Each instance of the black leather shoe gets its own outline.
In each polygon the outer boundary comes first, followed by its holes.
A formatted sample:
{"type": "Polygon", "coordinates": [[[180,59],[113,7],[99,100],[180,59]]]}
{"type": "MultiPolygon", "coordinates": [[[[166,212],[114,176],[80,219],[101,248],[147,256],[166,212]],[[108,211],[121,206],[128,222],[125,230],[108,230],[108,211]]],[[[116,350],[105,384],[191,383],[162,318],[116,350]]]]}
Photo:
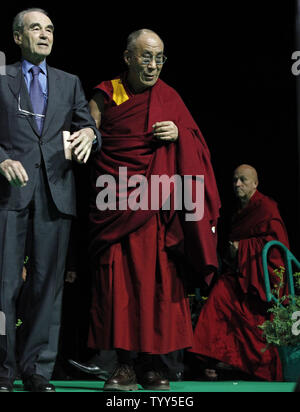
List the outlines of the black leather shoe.
{"type": "Polygon", "coordinates": [[[103,390],[106,391],[138,391],[138,386],[135,372],[132,366],[124,364],[116,368],[116,369],[109,379],[105,383],[103,390]]]}
{"type": "Polygon", "coordinates": [[[73,366],[81,371],[89,374],[96,375],[100,374],[102,371],[102,369],[100,367],[93,364],[76,362],[76,361],[70,359],[68,362],[73,366]]]}
{"type": "Polygon", "coordinates": [[[143,377],[139,380],[139,382],[143,387],[144,389],[154,391],[158,390],[169,391],[170,389],[170,384],[168,379],[167,379],[162,371],[156,371],[152,370],[154,371],[149,371],[145,373],[143,377]]]}
{"type": "Polygon", "coordinates": [[[51,393],[56,392],[55,387],[47,381],[47,379],[40,375],[33,375],[29,377],[24,379],[23,384],[24,382],[24,388],[25,390],[30,392],[45,393],[51,393]]]}
{"type": "Polygon", "coordinates": [[[70,360],[67,361],[74,367],[82,372],[92,375],[94,375],[103,380],[107,380],[109,376],[109,373],[98,366],[92,363],[81,363],[70,359],[70,360]]]}
{"type": "Polygon", "coordinates": [[[13,392],[13,385],[6,383],[0,383],[0,393],[6,393],[13,392]]]}

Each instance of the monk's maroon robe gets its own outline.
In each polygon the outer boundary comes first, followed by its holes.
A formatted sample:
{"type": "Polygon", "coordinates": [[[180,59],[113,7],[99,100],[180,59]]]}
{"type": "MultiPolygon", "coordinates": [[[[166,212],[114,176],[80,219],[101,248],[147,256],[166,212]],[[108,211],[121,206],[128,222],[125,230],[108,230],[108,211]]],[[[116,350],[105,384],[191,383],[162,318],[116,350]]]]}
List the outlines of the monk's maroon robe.
{"type": "Polygon", "coordinates": [[[95,158],[93,166],[93,192],[90,217],[91,227],[91,253],[96,269],[96,273],[89,343],[91,347],[106,349],[115,348],[157,354],[192,346],[192,328],[188,301],[186,297],[177,261],[180,256],[181,264],[186,260],[196,274],[209,282],[211,273],[217,266],[216,245],[217,237],[211,228],[217,224],[220,204],[209,151],[200,131],[177,93],[160,80],[151,88],[140,94],[132,94],[122,78],[102,83],[97,87],[106,95],[106,105],[101,123],[103,142],[102,150],[95,158]],[[162,201],[159,210],[120,210],[119,206],[124,199],[125,188],[129,196],[133,189],[126,188],[126,182],[120,180],[119,167],[127,167],[127,178],[139,174],[145,176],[149,182],[152,175],[203,175],[205,180],[205,195],[204,218],[196,222],[185,222],[184,212],[175,211],[172,202],[170,211],[161,211],[162,201]],[[95,186],[97,178],[104,175],[114,176],[117,183],[117,210],[99,211],[96,206],[96,197],[102,189],[95,186]],[[152,125],[157,122],[166,120],[175,122],[179,130],[179,140],[175,143],[161,143],[154,139],[152,125]]]}
{"type": "MultiPolygon", "coordinates": [[[[270,347],[266,352],[261,351],[266,347],[266,343],[258,326],[264,323],[269,317],[266,296],[262,263],[262,250],[265,244],[272,240],[277,240],[290,247],[286,230],[276,204],[273,200],[256,191],[247,206],[234,216],[230,240],[239,242],[237,273],[227,273],[221,276],[212,291],[200,314],[195,331],[194,345],[191,351],[201,355],[221,361],[250,374],[265,380],[282,380],[282,371],[281,364],[277,349],[270,347]]],[[[283,257],[277,248],[272,248],[269,255],[269,270],[272,286],[279,282],[274,275],[274,269],[284,265],[283,257]]]]}

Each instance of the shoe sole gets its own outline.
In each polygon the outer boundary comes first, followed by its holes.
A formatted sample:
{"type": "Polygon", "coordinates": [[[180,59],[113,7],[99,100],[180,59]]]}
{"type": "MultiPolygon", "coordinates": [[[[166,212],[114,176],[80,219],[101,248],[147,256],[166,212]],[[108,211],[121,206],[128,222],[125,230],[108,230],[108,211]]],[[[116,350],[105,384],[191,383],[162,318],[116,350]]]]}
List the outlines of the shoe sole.
{"type": "Polygon", "coordinates": [[[105,391],[138,391],[138,386],[137,384],[127,385],[112,384],[108,385],[105,385],[103,389],[105,391]]]}
{"type": "Polygon", "coordinates": [[[26,392],[29,392],[42,393],[42,392],[45,393],[43,392],[48,393],[56,393],[56,390],[54,389],[47,391],[38,391],[33,388],[30,386],[24,385],[23,387],[26,392]]]}
{"type": "Polygon", "coordinates": [[[168,385],[164,386],[162,385],[158,386],[146,385],[142,385],[143,389],[147,390],[156,391],[168,391],[170,390],[170,386],[168,385]]]}
{"type": "Polygon", "coordinates": [[[26,392],[41,393],[56,393],[56,390],[42,391],[33,390],[29,388],[24,388],[25,393],[26,392]]]}

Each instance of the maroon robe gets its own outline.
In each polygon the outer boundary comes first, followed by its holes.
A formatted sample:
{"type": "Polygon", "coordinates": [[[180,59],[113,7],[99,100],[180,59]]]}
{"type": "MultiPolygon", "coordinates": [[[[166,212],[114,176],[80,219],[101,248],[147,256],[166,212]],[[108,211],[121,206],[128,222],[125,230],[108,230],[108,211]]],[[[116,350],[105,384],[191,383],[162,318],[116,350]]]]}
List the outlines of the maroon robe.
{"type": "Polygon", "coordinates": [[[103,142],[102,150],[95,158],[93,169],[93,193],[90,216],[91,226],[91,252],[96,269],[96,273],[89,343],[90,347],[106,349],[115,348],[157,354],[192,346],[192,331],[188,300],[186,296],[176,260],[170,257],[169,250],[172,250],[172,256],[184,256],[193,269],[209,283],[211,271],[217,267],[216,244],[217,238],[211,229],[218,221],[220,202],[211,163],[209,151],[200,131],[177,93],[160,80],[150,89],[140,94],[132,95],[124,80],[120,80],[130,98],[116,105],[113,100],[111,82],[103,82],[98,88],[107,95],[107,102],[101,123],[103,142]],[[95,205],[99,189],[94,185],[100,175],[113,175],[117,183],[117,204],[121,202],[125,183],[119,182],[119,167],[127,167],[128,178],[137,174],[145,175],[149,182],[152,175],[205,175],[205,214],[203,220],[196,222],[185,222],[182,213],[173,209],[167,211],[157,210],[108,210],[100,212],[95,205]],[[160,143],[153,137],[152,126],[156,122],[173,120],[179,130],[179,140],[175,143],[160,143]]]}
{"type": "MultiPolygon", "coordinates": [[[[196,327],[192,352],[226,363],[247,373],[269,381],[282,380],[282,371],[281,364],[277,349],[271,347],[265,352],[261,352],[266,346],[266,342],[262,337],[262,331],[257,327],[270,318],[267,310],[269,306],[266,296],[262,263],[262,250],[265,244],[272,240],[277,240],[290,247],[286,230],[276,204],[273,200],[256,191],[247,206],[235,215],[230,237],[230,241],[239,241],[237,273],[226,273],[218,280],[202,310],[196,327]]],[[[284,260],[279,250],[273,247],[269,255],[268,266],[272,285],[279,282],[273,274],[274,269],[284,265],[284,260]]]]}

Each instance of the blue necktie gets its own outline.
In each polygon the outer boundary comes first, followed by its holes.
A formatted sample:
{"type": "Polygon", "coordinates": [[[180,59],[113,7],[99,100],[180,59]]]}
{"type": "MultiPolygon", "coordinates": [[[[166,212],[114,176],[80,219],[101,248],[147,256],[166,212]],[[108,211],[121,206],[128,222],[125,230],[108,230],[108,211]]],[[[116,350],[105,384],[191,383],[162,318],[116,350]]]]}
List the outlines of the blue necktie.
{"type": "MultiPolygon", "coordinates": [[[[30,87],[30,96],[33,109],[34,113],[37,114],[44,115],[45,111],[45,100],[41,87],[39,80],[39,75],[41,71],[41,68],[37,66],[33,66],[31,70],[30,71],[32,72],[33,76],[30,87]]],[[[44,122],[44,118],[39,117],[35,117],[36,122],[38,129],[40,133],[41,134],[43,127],[44,122]]]]}

